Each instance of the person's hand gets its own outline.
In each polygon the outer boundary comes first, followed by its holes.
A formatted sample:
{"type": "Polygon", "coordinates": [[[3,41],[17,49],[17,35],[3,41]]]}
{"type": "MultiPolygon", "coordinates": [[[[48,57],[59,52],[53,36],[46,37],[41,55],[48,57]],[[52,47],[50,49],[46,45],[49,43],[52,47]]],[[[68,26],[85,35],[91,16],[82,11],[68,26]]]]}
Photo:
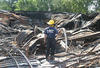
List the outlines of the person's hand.
{"type": "Polygon", "coordinates": [[[46,47],[46,41],[44,41],[44,47],[46,47]]]}
{"type": "Polygon", "coordinates": [[[44,45],[46,48],[46,41],[47,35],[45,33],[44,38],[44,45]]]}
{"type": "Polygon", "coordinates": [[[46,45],[46,41],[44,39],[44,45],[46,45]]]}

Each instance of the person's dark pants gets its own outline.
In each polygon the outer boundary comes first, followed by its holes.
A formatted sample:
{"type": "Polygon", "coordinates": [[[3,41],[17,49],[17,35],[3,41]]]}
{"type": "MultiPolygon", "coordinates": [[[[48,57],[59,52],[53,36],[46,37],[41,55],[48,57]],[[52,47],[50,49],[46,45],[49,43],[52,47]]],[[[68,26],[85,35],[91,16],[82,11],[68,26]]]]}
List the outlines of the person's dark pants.
{"type": "Polygon", "coordinates": [[[54,39],[50,38],[47,38],[47,44],[46,49],[47,47],[46,52],[46,59],[50,54],[50,56],[54,56],[56,44],[56,40],[53,38],[54,39]]]}

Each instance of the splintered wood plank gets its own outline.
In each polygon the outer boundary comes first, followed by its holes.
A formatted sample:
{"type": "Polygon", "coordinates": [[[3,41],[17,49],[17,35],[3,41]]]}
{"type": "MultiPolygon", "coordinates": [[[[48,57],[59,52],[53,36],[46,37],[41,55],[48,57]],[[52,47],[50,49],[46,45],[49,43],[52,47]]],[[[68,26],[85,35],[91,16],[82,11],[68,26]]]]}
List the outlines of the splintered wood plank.
{"type": "Polygon", "coordinates": [[[88,38],[86,39],[91,38],[93,38],[100,37],[100,30],[99,32],[91,33],[83,33],[79,34],[69,37],[69,40],[80,40],[84,39],[88,38]]]}

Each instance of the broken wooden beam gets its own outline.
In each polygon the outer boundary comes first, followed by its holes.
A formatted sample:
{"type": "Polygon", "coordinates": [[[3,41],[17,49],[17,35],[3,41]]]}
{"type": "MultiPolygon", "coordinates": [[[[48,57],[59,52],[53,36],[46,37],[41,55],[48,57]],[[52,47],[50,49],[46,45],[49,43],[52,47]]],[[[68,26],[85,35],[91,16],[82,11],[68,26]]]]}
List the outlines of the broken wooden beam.
{"type": "Polygon", "coordinates": [[[69,40],[82,40],[92,38],[100,38],[100,32],[97,32],[93,33],[82,33],[74,35],[75,36],[68,37],[69,40]]]}

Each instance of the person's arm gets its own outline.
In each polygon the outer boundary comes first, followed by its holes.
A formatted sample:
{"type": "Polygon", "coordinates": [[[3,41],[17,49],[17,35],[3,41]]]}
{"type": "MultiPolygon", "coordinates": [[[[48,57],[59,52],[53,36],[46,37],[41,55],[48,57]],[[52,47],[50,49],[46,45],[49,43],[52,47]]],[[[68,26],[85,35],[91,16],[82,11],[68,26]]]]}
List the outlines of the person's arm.
{"type": "Polygon", "coordinates": [[[55,38],[57,41],[58,32],[57,28],[56,30],[55,28],[55,34],[56,38],[55,38]]]}
{"type": "Polygon", "coordinates": [[[46,44],[47,32],[47,27],[44,31],[44,44],[46,44]]]}
{"type": "Polygon", "coordinates": [[[45,33],[44,38],[44,44],[46,44],[46,40],[47,36],[45,33]]]}

